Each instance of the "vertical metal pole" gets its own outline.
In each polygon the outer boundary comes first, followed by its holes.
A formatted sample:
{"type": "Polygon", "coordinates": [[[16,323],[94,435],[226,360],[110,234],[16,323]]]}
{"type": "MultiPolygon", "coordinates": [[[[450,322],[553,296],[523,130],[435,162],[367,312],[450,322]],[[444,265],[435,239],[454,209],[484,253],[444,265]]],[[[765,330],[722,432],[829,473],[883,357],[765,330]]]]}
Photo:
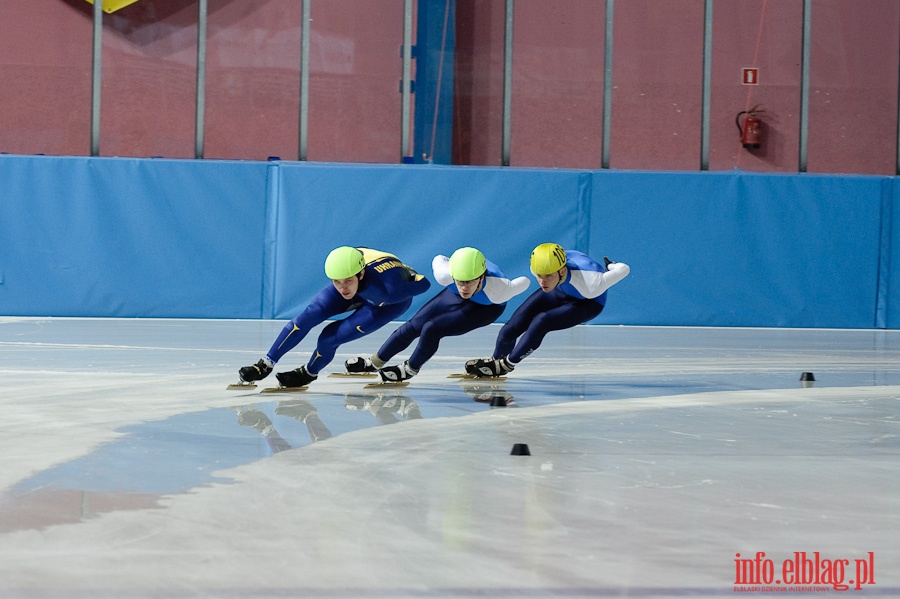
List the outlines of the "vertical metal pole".
{"type": "MultiPolygon", "coordinates": [[[[895,174],[900,176],[900,76],[898,76],[898,102],[897,125],[897,137],[896,160],[896,170],[895,174]]],[[[900,57],[900,47],[898,47],[898,57],[900,57]]],[[[898,75],[900,75],[900,71],[898,71],[898,75]]]]}
{"type": "Polygon", "coordinates": [[[299,136],[299,142],[298,159],[304,162],[307,158],[308,128],[309,88],[310,20],[310,0],[302,0],[302,14],[301,31],[302,39],[301,48],[300,93],[299,136]]]}
{"type": "Polygon", "coordinates": [[[605,31],[604,76],[603,105],[603,118],[602,147],[601,168],[606,169],[610,168],[610,135],[613,64],[613,26],[614,0],[606,0],[605,31]]]}
{"type": "Polygon", "coordinates": [[[512,82],[513,38],[513,8],[514,0],[506,0],[505,36],[504,53],[504,76],[503,99],[502,132],[502,166],[510,166],[511,109],[512,82]]]}
{"type": "Polygon", "coordinates": [[[204,155],[204,133],[205,111],[205,87],[207,20],[208,13],[207,6],[207,0],[198,0],[198,27],[197,50],[196,85],[195,140],[195,158],[201,159],[204,155]]]}
{"type": "Polygon", "coordinates": [[[92,64],[92,88],[91,111],[91,135],[90,148],[91,156],[98,156],[100,143],[100,112],[101,90],[101,59],[102,37],[102,10],[103,0],[95,0],[93,6],[93,41],[92,64]]]}
{"type": "Polygon", "coordinates": [[[809,85],[810,53],[811,8],[812,0],[804,0],[803,9],[802,54],[800,100],[799,164],[797,169],[802,173],[807,172],[808,136],[809,85]]]}
{"type": "Polygon", "coordinates": [[[404,0],[404,8],[402,68],[401,145],[401,163],[403,158],[411,154],[410,145],[411,81],[412,22],[412,0],[404,0]]]}
{"type": "Polygon", "coordinates": [[[712,20],[713,0],[706,0],[705,5],[703,59],[702,105],[701,126],[701,147],[700,170],[705,171],[709,170],[710,111],[711,83],[712,34],[712,20]]]}

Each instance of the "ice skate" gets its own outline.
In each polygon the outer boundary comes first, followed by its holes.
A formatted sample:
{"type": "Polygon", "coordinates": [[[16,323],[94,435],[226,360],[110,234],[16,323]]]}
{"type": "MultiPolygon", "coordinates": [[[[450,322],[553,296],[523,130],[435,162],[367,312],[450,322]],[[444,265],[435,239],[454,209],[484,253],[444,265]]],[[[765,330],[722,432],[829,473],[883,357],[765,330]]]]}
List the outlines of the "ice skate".
{"type": "Polygon", "coordinates": [[[282,387],[262,389],[264,393],[299,391],[306,390],[308,384],[317,379],[318,375],[313,375],[307,371],[306,365],[293,370],[276,374],[276,377],[282,387]]]}
{"type": "Polygon", "coordinates": [[[369,358],[361,357],[358,357],[345,361],[345,367],[348,373],[354,374],[367,373],[376,373],[377,369],[369,358]]]}
{"type": "Polygon", "coordinates": [[[256,364],[250,366],[246,366],[239,369],[239,374],[240,380],[246,383],[251,383],[266,378],[271,373],[273,369],[264,359],[260,359],[256,364]]]}
{"type": "Polygon", "coordinates": [[[386,367],[379,369],[378,372],[382,380],[380,383],[371,383],[365,387],[386,386],[403,386],[408,385],[408,380],[419,372],[409,367],[408,362],[404,362],[399,365],[386,367]]]}
{"type": "Polygon", "coordinates": [[[408,362],[403,362],[402,364],[395,366],[391,366],[382,368],[378,372],[383,382],[388,383],[398,383],[409,379],[416,375],[418,371],[409,367],[408,362]]]}
{"type": "Polygon", "coordinates": [[[465,367],[466,373],[473,376],[481,378],[492,378],[503,377],[514,369],[514,366],[507,361],[505,357],[495,359],[493,358],[486,358],[471,360],[467,361],[465,367]]]}
{"type": "Polygon", "coordinates": [[[246,366],[239,369],[239,383],[229,385],[227,389],[251,389],[256,388],[255,381],[262,380],[271,373],[273,369],[264,359],[260,359],[255,365],[246,366]]]}
{"type": "Polygon", "coordinates": [[[341,373],[332,373],[328,376],[339,377],[362,377],[371,378],[377,376],[377,369],[369,358],[361,357],[356,357],[345,361],[345,367],[346,371],[341,373]]]}
{"type": "Polygon", "coordinates": [[[476,376],[477,371],[476,365],[481,359],[474,359],[466,361],[464,369],[466,373],[460,374],[454,374],[449,376],[456,378],[468,376],[476,376]]]}

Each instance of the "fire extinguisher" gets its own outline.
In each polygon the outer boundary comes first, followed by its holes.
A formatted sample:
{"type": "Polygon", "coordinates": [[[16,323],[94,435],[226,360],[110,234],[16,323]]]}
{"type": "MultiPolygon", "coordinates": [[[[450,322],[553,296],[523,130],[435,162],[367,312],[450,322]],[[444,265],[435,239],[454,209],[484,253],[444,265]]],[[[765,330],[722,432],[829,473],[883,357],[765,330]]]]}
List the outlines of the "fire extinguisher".
{"type": "Polygon", "coordinates": [[[735,121],[739,131],[741,142],[744,148],[751,149],[755,149],[761,147],[762,129],[762,120],[757,115],[764,111],[759,109],[759,104],[747,111],[742,111],[737,114],[735,121]],[[741,124],[741,115],[746,115],[743,120],[741,124]]]}

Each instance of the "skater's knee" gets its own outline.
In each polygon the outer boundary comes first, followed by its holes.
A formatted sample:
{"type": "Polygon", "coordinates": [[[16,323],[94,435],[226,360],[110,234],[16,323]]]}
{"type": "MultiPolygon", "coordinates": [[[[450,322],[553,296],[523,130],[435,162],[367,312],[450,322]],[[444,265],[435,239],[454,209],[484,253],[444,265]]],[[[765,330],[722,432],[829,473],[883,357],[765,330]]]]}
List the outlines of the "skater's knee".
{"type": "Polygon", "coordinates": [[[415,320],[411,320],[402,324],[398,329],[398,333],[405,335],[418,336],[421,332],[429,323],[415,320]]]}
{"type": "Polygon", "coordinates": [[[522,321],[518,322],[509,321],[502,326],[498,334],[498,339],[516,339],[524,333],[527,328],[527,323],[522,321]]]}
{"type": "Polygon", "coordinates": [[[338,346],[345,342],[340,338],[338,326],[333,328],[329,324],[321,332],[317,340],[317,348],[327,348],[336,350],[338,346]]]}
{"type": "Polygon", "coordinates": [[[545,313],[537,314],[532,321],[529,331],[540,330],[550,330],[552,327],[552,322],[553,320],[549,314],[545,313]]]}
{"type": "Polygon", "coordinates": [[[426,322],[421,325],[419,332],[419,336],[430,336],[435,331],[435,326],[433,322],[426,322]]]}

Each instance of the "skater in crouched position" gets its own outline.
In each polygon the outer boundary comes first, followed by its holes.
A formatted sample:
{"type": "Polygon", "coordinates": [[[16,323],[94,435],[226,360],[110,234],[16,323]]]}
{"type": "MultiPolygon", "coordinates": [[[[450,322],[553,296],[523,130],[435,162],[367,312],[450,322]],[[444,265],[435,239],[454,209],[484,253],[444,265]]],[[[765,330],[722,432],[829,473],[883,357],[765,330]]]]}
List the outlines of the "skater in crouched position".
{"type": "Polygon", "coordinates": [[[545,243],[536,247],[531,254],[530,267],[540,287],[525,300],[499,332],[492,357],[470,360],[465,365],[466,372],[478,376],[490,377],[504,375],[512,371],[519,362],[539,347],[547,333],[572,327],[587,322],[600,314],[606,303],[608,289],[626,277],[631,270],[627,264],[613,262],[604,257],[603,265],[583,253],[564,249],[556,243],[545,243]]]}
{"type": "Polygon", "coordinates": [[[349,373],[378,372],[384,382],[398,382],[411,378],[436,352],[442,338],[461,335],[494,322],[502,314],[509,299],[526,290],[531,281],[524,276],[509,281],[495,264],[487,260],[480,250],[465,246],[455,251],[449,259],[443,255],[436,256],[432,263],[435,281],[446,287],[429,301],[407,322],[400,326],[371,358],[357,357],[344,363],[349,373]],[[408,360],[396,366],[385,366],[386,362],[409,346],[416,338],[420,339],[408,360]]]}
{"type": "Polygon", "coordinates": [[[401,315],[410,307],[413,297],[427,291],[431,285],[428,279],[403,263],[394,255],[372,249],[341,246],[330,252],[325,261],[325,273],[333,282],[317,293],[303,312],[287,323],[265,356],[254,365],[241,368],[239,374],[241,380],[247,383],[263,379],[271,373],[276,363],[305,337],[311,329],[328,319],[347,312],[353,312],[347,318],[329,323],[319,335],[316,348],[306,365],[291,371],[275,374],[283,387],[302,387],[317,379],[318,374],[333,358],[338,347],[375,331],[401,315]]]}

